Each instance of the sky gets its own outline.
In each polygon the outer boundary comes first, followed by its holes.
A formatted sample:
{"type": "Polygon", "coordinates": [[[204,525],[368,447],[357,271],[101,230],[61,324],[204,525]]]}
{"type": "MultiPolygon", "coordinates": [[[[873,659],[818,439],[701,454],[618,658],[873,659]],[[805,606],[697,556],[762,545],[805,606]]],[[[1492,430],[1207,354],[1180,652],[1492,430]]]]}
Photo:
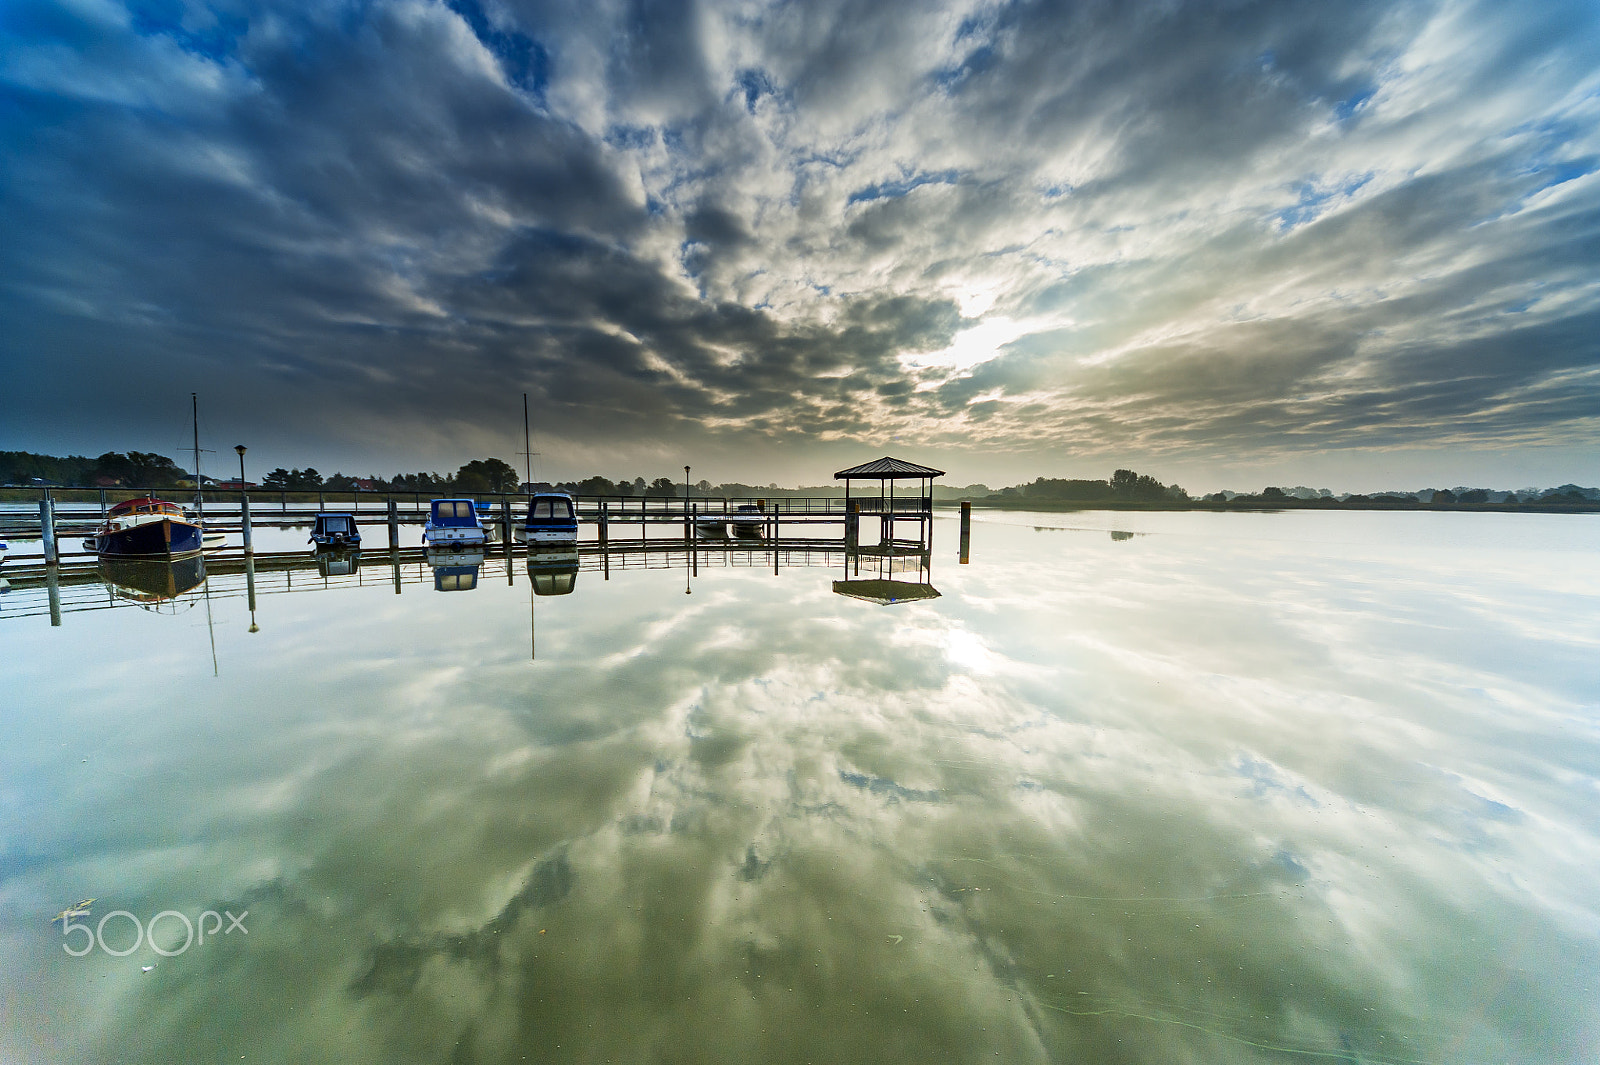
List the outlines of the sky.
{"type": "Polygon", "coordinates": [[[7,0],[0,7],[0,447],[58,454],[137,449],[177,455],[190,439],[190,392],[198,392],[205,463],[232,470],[231,446],[246,443],[252,478],[277,465],[361,474],[453,469],[490,454],[523,468],[523,393],[532,408],[536,478],[670,476],[761,484],[825,484],[835,469],[888,454],[948,470],[948,484],[1100,476],[1127,466],[1198,492],[1298,483],[1349,491],[1428,485],[1518,486],[1600,482],[1600,10],[1594,2],[991,3],[891,0],[666,2],[7,0]]]}

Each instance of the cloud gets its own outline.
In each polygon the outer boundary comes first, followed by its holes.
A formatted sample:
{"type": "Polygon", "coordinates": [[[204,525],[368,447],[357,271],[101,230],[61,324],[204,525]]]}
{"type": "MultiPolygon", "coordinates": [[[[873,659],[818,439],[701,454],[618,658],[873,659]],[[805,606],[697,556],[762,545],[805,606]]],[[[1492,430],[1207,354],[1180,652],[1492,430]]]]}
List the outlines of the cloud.
{"type": "Polygon", "coordinates": [[[509,392],[529,390],[567,453],[630,461],[687,447],[725,457],[875,446],[892,436],[908,446],[1014,456],[1116,451],[1143,457],[1431,446],[1518,448],[1593,438],[1595,229],[1600,210],[1597,18],[1586,5],[1354,4],[1335,12],[1270,5],[714,4],[409,2],[353,11],[335,5],[151,6],[13,4],[1,25],[0,120],[11,153],[0,178],[0,292],[9,378],[40,400],[9,427],[8,446],[133,447],[115,412],[199,388],[213,416],[333,465],[452,467],[502,438],[482,417],[509,392]]]}

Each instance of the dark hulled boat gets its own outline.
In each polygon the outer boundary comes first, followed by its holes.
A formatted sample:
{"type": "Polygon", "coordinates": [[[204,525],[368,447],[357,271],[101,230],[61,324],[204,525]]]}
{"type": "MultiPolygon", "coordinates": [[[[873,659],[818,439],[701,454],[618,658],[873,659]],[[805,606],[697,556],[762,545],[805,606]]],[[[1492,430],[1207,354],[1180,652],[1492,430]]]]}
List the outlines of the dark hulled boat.
{"type": "Polygon", "coordinates": [[[316,515],[315,521],[309,540],[321,548],[339,548],[358,547],[361,543],[361,535],[353,514],[348,513],[322,512],[316,515]]]}
{"type": "Polygon", "coordinates": [[[103,558],[176,559],[198,554],[204,547],[202,526],[179,505],[151,497],[143,497],[114,505],[92,539],[92,548],[103,558]]]}
{"type": "Polygon", "coordinates": [[[143,604],[154,605],[173,599],[198,587],[206,580],[205,557],[197,553],[177,561],[105,557],[100,562],[100,572],[115,596],[143,604]]]}

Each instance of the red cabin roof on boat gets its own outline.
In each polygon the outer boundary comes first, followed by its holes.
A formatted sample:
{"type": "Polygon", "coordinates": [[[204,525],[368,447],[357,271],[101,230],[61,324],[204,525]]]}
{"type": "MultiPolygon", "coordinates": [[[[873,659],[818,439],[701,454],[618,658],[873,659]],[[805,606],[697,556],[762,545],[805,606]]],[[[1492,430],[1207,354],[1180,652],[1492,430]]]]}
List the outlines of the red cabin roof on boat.
{"type": "Polygon", "coordinates": [[[110,510],[110,515],[122,515],[141,512],[168,513],[179,515],[183,515],[183,509],[175,503],[150,497],[142,497],[116,504],[110,510]]]}

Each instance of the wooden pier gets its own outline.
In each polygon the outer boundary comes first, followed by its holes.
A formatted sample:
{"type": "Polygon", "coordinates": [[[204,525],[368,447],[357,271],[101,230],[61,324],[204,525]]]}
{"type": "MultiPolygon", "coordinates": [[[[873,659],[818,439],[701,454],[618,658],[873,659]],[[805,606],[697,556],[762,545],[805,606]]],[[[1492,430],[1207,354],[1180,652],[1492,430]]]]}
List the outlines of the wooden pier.
{"type": "MultiPolygon", "coordinates": [[[[809,543],[819,539],[861,545],[861,517],[879,518],[879,542],[913,546],[931,537],[932,497],[921,494],[890,499],[874,497],[702,497],[575,496],[581,539],[626,546],[667,541],[693,543],[726,537],[735,542],[809,543]],[[896,538],[896,523],[915,523],[917,539],[896,538]],[[739,522],[747,522],[759,535],[737,536],[739,522]]],[[[245,546],[245,515],[251,530],[309,528],[320,511],[351,513],[363,532],[366,548],[414,546],[429,515],[429,496],[416,493],[342,492],[338,493],[218,492],[204,492],[205,529],[229,537],[229,549],[245,546]]],[[[149,494],[179,499],[183,493],[158,489],[122,489],[96,494],[91,490],[58,490],[42,497],[38,491],[0,490],[0,538],[10,542],[12,563],[95,557],[81,546],[116,502],[149,494]]],[[[483,522],[500,541],[512,537],[526,515],[529,495],[453,496],[474,499],[483,522]]]]}

